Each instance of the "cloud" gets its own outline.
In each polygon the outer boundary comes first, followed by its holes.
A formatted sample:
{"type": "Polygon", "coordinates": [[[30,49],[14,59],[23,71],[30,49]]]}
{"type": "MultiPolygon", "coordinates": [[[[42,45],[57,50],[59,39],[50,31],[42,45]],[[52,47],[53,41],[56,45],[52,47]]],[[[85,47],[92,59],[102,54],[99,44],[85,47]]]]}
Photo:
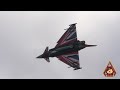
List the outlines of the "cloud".
{"type": "Polygon", "coordinates": [[[84,78],[105,78],[103,74],[103,72],[105,68],[109,61],[110,60],[114,66],[117,71],[117,75],[113,78],[120,78],[119,72],[120,65],[119,67],[120,60],[119,62],[120,45],[119,38],[120,28],[119,24],[120,20],[120,13],[119,11],[115,12],[109,11],[111,12],[105,11],[61,11],[63,12],[55,11],[42,11],[18,12],[20,11],[9,12],[5,11],[7,12],[0,12],[0,67],[0,78],[61,78],[79,78],[77,79],[84,78]],[[81,66],[83,69],[74,72],[72,68],[67,68],[68,66],[61,62],[56,58],[50,58],[51,62],[52,63],[48,63],[42,59],[36,59],[36,56],[42,54],[47,45],[49,48],[53,48],[58,40],[62,35],[65,32],[64,29],[69,27],[67,26],[72,23],[78,23],[77,26],[77,31],[78,39],[80,40],[84,40],[89,44],[95,44],[99,45],[97,47],[89,48],[79,51],[80,61],[81,66]]]}

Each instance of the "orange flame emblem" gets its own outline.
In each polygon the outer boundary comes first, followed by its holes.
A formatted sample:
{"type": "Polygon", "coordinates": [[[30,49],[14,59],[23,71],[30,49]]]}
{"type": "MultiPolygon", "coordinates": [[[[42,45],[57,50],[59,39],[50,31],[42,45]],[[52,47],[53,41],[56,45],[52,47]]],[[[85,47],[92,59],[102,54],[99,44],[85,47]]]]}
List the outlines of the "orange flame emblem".
{"type": "Polygon", "coordinates": [[[110,61],[109,62],[104,72],[102,73],[106,76],[104,77],[112,77],[116,75],[116,72],[113,66],[110,61]]]}

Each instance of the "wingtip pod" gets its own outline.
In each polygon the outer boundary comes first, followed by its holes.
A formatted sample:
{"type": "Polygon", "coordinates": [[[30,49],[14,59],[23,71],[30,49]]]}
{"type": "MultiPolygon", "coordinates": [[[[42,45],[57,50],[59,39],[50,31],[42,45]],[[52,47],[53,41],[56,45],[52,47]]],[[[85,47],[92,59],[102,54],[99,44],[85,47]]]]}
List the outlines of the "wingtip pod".
{"type": "Polygon", "coordinates": [[[74,24],[70,24],[69,26],[78,24],[76,23],[72,23],[74,24]]]}
{"type": "Polygon", "coordinates": [[[82,69],[82,67],[78,67],[80,68],[74,68],[74,70],[82,69]]]}

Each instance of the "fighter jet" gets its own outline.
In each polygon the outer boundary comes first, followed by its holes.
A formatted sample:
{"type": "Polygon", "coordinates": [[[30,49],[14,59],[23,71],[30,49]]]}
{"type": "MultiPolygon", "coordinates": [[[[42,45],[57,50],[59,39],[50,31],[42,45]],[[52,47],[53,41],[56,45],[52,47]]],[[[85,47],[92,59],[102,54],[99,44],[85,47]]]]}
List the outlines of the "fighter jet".
{"type": "Polygon", "coordinates": [[[49,57],[57,57],[58,59],[59,60],[63,62],[69,66],[73,68],[75,69],[73,70],[76,70],[81,69],[79,61],[79,53],[78,51],[87,47],[92,47],[97,45],[91,45],[85,44],[85,41],[80,41],[77,39],[76,24],[78,23],[74,23],[74,24],[69,25],[69,27],[63,35],[58,41],[56,46],[53,48],[49,50],[49,49],[47,46],[43,54],[35,58],[43,58],[48,62],[50,62],[49,57]]]}

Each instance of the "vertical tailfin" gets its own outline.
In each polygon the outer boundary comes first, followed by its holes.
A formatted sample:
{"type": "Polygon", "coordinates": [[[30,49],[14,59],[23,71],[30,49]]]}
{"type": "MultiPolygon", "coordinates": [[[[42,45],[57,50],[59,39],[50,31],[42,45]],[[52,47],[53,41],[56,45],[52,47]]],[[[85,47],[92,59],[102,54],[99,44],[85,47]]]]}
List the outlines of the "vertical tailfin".
{"type": "Polygon", "coordinates": [[[47,58],[43,58],[48,62],[50,62],[49,57],[47,58]]]}
{"type": "MultiPolygon", "coordinates": [[[[47,56],[49,52],[49,48],[47,46],[43,54],[47,56]]],[[[50,62],[49,57],[49,56],[47,58],[43,58],[48,62],[50,62]]]]}
{"type": "Polygon", "coordinates": [[[43,54],[49,53],[48,52],[49,48],[47,46],[46,48],[43,54]]]}

